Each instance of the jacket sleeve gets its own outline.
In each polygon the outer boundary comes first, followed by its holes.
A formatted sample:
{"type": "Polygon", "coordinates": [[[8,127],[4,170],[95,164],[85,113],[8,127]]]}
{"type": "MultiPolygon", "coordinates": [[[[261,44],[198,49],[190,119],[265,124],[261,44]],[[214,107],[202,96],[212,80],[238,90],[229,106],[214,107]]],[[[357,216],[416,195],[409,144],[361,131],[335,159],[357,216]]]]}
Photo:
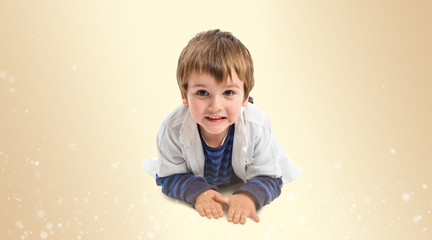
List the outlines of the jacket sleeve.
{"type": "Polygon", "coordinates": [[[280,178],[282,175],[281,167],[279,162],[281,157],[284,155],[283,150],[279,149],[276,138],[274,136],[271,130],[270,122],[266,117],[263,125],[257,127],[251,128],[254,132],[251,133],[253,137],[253,149],[252,158],[251,162],[246,162],[246,170],[247,178],[251,179],[257,176],[267,176],[275,178],[280,178]]]}
{"type": "Polygon", "coordinates": [[[162,192],[168,196],[174,198],[182,200],[190,204],[195,208],[195,202],[197,197],[203,192],[208,189],[219,190],[216,186],[208,184],[204,177],[197,177],[191,174],[176,174],[161,178],[156,175],[156,182],[158,186],[162,186],[162,192]]]}
{"type": "Polygon", "coordinates": [[[236,191],[232,194],[243,193],[247,193],[253,197],[255,201],[257,211],[258,210],[275,199],[280,195],[283,183],[281,178],[274,178],[266,176],[258,176],[253,178],[246,183],[236,191]]]}
{"type": "Polygon", "coordinates": [[[165,121],[163,122],[157,136],[158,162],[157,161],[156,174],[160,177],[164,177],[175,174],[179,174],[190,173],[186,162],[182,153],[182,148],[179,139],[179,131],[175,128],[170,128],[165,121]]]}

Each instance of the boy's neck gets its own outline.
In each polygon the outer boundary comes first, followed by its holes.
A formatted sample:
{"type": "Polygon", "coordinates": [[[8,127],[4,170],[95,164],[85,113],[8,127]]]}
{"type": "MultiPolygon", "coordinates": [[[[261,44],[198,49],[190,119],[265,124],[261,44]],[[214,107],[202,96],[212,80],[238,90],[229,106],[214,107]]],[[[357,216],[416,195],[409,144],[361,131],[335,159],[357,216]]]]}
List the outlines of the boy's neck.
{"type": "Polygon", "coordinates": [[[221,146],[226,138],[226,137],[228,133],[229,127],[222,133],[216,135],[206,134],[200,126],[201,134],[201,135],[204,140],[209,147],[216,148],[221,146]]]}

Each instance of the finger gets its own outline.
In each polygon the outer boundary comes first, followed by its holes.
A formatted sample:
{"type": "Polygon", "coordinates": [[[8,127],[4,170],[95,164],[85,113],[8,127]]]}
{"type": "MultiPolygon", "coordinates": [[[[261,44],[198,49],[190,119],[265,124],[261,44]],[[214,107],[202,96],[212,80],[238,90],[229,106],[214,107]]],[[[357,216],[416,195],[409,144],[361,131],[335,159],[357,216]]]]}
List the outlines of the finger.
{"type": "Polygon", "coordinates": [[[235,211],[234,209],[230,208],[228,212],[228,217],[227,218],[228,222],[232,222],[233,220],[233,218],[235,211]]]}
{"type": "Polygon", "coordinates": [[[260,220],[260,219],[256,212],[254,212],[251,214],[251,218],[256,222],[259,222],[260,220]]]}
{"type": "Polygon", "coordinates": [[[240,210],[237,210],[234,215],[233,219],[233,223],[236,224],[238,224],[240,220],[241,212],[240,210]]]}
{"type": "Polygon", "coordinates": [[[206,214],[202,206],[203,205],[198,205],[200,206],[196,206],[196,210],[199,212],[200,216],[204,217],[205,215],[206,217],[206,214]]]}
{"type": "Polygon", "coordinates": [[[212,214],[215,219],[218,219],[219,217],[219,213],[217,209],[217,205],[216,204],[211,207],[212,214]]]}
{"type": "Polygon", "coordinates": [[[215,201],[229,205],[229,201],[228,198],[216,192],[214,195],[214,197],[213,197],[215,201]]]}
{"type": "Polygon", "coordinates": [[[217,208],[219,216],[220,217],[224,217],[224,213],[222,207],[222,206],[223,205],[219,204],[218,203],[217,208]]]}
{"type": "Polygon", "coordinates": [[[204,209],[204,210],[206,214],[208,219],[212,219],[213,217],[212,212],[210,208],[211,207],[206,206],[204,209]]]}
{"type": "Polygon", "coordinates": [[[249,215],[249,213],[247,212],[243,212],[241,215],[240,220],[240,224],[245,224],[249,215]]]}

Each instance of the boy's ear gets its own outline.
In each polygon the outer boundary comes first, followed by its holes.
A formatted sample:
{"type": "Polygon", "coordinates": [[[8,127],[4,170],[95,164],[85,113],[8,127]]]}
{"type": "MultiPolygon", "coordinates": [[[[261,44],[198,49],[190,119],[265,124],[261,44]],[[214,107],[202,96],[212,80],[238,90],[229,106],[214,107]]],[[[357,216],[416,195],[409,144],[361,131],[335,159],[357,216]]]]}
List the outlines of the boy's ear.
{"type": "Polygon", "coordinates": [[[249,96],[244,100],[244,101],[242,105],[244,108],[246,106],[248,102],[249,96]]]}
{"type": "Polygon", "coordinates": [[[181,93],[182,101],[184,105],[188,105],[188,102],[183,93],[182,91],[181,93]]]}

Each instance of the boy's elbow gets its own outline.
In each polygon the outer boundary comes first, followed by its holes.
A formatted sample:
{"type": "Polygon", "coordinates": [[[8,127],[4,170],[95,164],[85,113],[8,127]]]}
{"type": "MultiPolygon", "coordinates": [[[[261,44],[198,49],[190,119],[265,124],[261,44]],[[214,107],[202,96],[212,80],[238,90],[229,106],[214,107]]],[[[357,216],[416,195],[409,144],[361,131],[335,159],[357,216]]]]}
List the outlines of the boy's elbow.
{"type": "Polygon", "coordinates": [[[160,178],[156,173],[156,178],[155,178],[157,186],[162,186],[164,183],[166,179],[167,178],[160,178]]]}

